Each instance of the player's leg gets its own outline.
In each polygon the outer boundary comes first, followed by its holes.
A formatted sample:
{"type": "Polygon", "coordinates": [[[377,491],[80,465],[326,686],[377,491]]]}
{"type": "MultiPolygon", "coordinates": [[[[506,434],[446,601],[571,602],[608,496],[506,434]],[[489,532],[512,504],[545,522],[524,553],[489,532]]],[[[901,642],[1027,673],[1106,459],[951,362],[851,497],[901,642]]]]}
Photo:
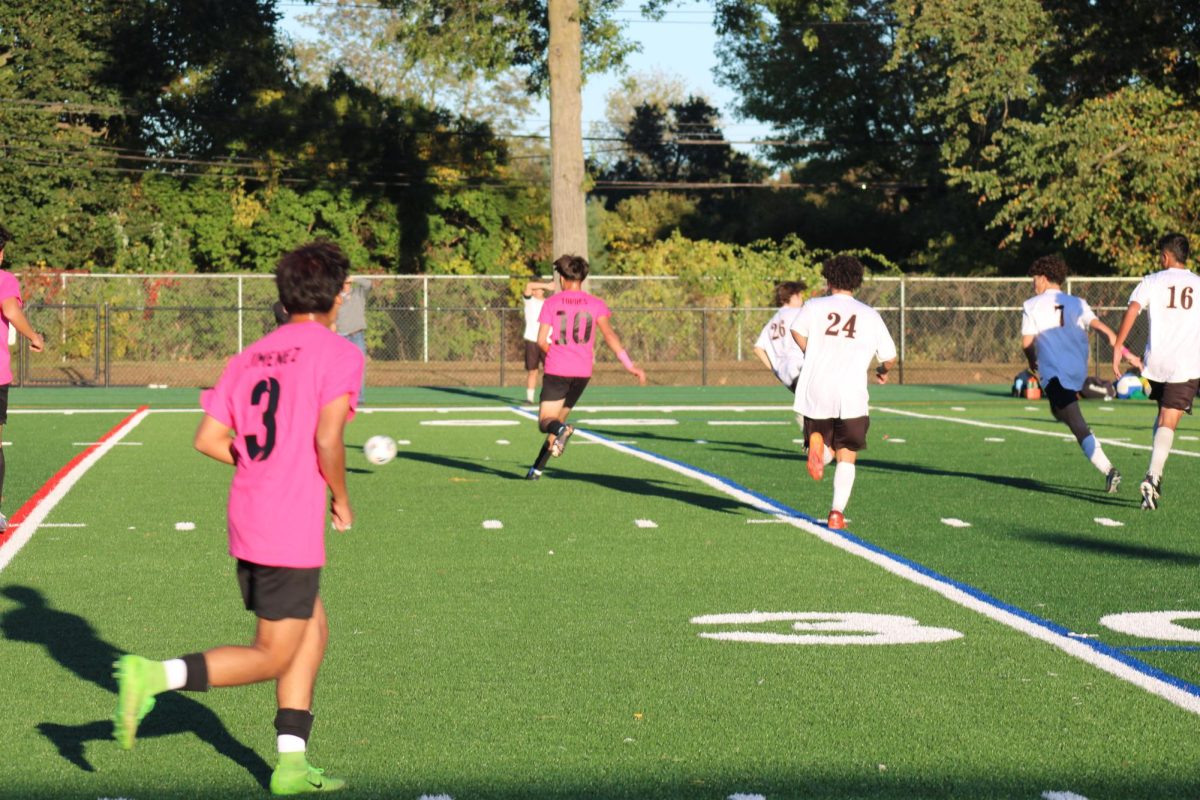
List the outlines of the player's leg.
{"type": "Polygon", "coordinates": [[[1174,440],[1175,431],[1183,415],[1191,412],[1192,404],[1199,381],[1194,380],[1178,383],[1167,383],[1151,382],[1151,397],[1158,401],[1159,411],[1155,422],[1151,454],[1146,476],[1140,485],[1143,509],[1154,510],[1159,506],[1163,471],[1174,440]]]}
{"type": "Polygon", "coordinates": [[[526,397],[528,403],[533,403],[537,383],[539,366],[544,356],[536,342],[524,341],[524,364],[527,372],[526,397]]]}
{"type": "MultiPolygon", "coordinates": [[[[5,459],[2,441],[0,441],[0,507],[2,507],[3,499],[3,489],[5,474],[5,459]]],[[[0,510],[0,533],[8,529],[8,521],[6,515],[0,510]]],[[[2,437],[3,425],[0,423],[0,437],[2,437]]]]}
{"type": "MultiPolygon", "coordinates": [[[[2,439],[3,428],[7,422],[8,397],[10,385],[0,386],[0,439],[2,439]]],[[[0,441],[0,508],[2,508],[3,498],[3,490],[5,474],[5,462],[2,441],[0,441]]],[[[4,513],[0,512],[0,532],[7,530],[8,524],[8,520],[4,513]]]]}
{"type": "Polygon", "coordinates": [[[257,615],[255,642],[249,646],[225,646],[163,662],[155,661],[131,654],[124,655],[114,664],[118,690],[117,710],[114,716],[114,738],[126,749],[133,748],[138,724],[153,707],[155,695],[170,690],[205,691],[211,686],[237,686],[279,678],[291,663],[301,644],[315,602],[320,570],[267,567],[238,560],[237,575],[245,606],[257,615]]]}
{"type": "Polygon", "coordinates": [[[833,483],[833,495],[828,522],[829,528],[838,529],[844,527],[844,512],[850,498],[856,476],[856,466],[857,452],[866,447],[866,437],[869,426],[869,417],[863,417],[834,421],[832,439],[831,443],[835,450],[836,462],[833,483]]]}
{"type": "Polygon", "coordinates": [[[322,603],[318,597],[314,605],[312,617],[308,620],[300,646],[286,671],[278,678],[276,690],[278,708],[275,718],[279,762],[272,775],[270,787],[273,794],[285,795],[341,789],[345,784],[343,780],[325,776],[322,770],[308,763],[306,753],[314,719],[311,710],[315,681],[324,656],[328,640],[328,622],[322,603]]]}
{"type": "MultiPolygon", "coordinates": [[[[549,434],[551,425],[556,424],[563,409],[569,385],[569,379],[547,373],[543,379],[539,408],[539,431],[549,434]]],[[[531,481],[539,478],[549,458],[552,439],[547,435],[532,466],[525,477],[531,481]]]]}
{"type": "Polygon", "coordinates": [[[551,438],[550,454],[556,458],[562,455],[570,438],[574,432],[573,426],[567,424],[566,420],[581,397],[583,392],[590,381],[590,377],[572,377],[570,381],[561,407],[558,413],[557,419],[549,423],[547,428],[551,438]]]}
{"type": "Polygon", "coordinates": [[[1120,485],[1121,474],[1113,467],[1083,416],[1075,392],[1062,387],[1055,377],[1044,387],[1055,418],[1067,425],[1079,444],[1082,451],[1095,468],[1106,476],[1106,492],[1115,493],[1120,485]]]}
{"type": "Polygon", "coordinates": [[[834,452],[831,446],[833,435],[833,420],[810,420],[798,414],[798,421],[803,428],[804,438],[807,448],[807,469],[812,478],[819,481],[823,478],[824,468],[834,460],[834,452]]]}

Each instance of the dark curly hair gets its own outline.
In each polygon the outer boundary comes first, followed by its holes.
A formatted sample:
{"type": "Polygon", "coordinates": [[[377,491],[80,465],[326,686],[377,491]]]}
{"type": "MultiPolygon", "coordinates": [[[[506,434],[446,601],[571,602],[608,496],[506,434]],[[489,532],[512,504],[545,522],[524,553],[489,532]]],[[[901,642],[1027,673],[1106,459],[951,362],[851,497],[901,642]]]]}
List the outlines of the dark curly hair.
{"type": "Polygon", "coordinates": [[[803,292],[806,288],[805,282],[799,281],[785,281],[776,285],[775,290],[775,301],[777,306],[784,306],[790,301],[792,297],[803,292]]]}
{"type": "Polygon", "coordinates": [[[288,312],[293,314],[312,313],[325,313],[330,311],[348,276],[350,268],[349,260],[337,245],[326,241],[317,241],[294,249],[283,256],[276,267],[275,275],[279,299],[288,312]]]}
{"type": "Polygon", "coordinates": [[[574,255],[563,255],[554,261],[554,270],[558,272],[564,279],[572,281],[583,281],[587,276],[589,272],[589,265],[586,259],[580,256],[574,255]]]}
{"type": "Polygon", "coordinates": [[[1062,285],[1069,274],[1068,264],[1058,255],[1047,255],[1038,258],[1032,263],[1028,270],[1029,277],[1044,276],[1051,284],[1062,285]]]}
{"type": "Polygon", "coordinates": [[[823,262],[822,267],[822,274],[831,289],[849,291],[853,292],[861,286],[864,272],[864,267],[860,260],[852,255],[836,255],[823,262]]]}
{"type": "Polygon", "coordinates": [[[1190,253],[1190,247],[1188,239],[1183,235],[1179,233],[1168,233],[1161,238],[1158,243],[1159,252],[1171,255],[1178,264],[1185,264],[1188,260],[1190,253]]]}

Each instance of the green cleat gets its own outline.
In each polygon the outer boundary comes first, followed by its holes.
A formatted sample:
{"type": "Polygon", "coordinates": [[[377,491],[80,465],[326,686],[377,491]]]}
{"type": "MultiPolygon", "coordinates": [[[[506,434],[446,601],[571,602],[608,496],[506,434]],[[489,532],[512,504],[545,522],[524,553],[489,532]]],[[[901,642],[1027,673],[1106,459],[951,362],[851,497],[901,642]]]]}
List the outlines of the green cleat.
{"type": "Polygon", "coordinates": [[[154,695],[166,689],[166,674],[162,664],[134,655],[127,654],[119,658],[114,664],[114,673],[118,686],[118,704],[113,718],[114,728],[114,737],[123,749],[132,749],[135,742],[138,724],[155,706],[154,695]]]}
{"type": "Polygon", "coordinates": [[[272,773],[270,784],[270,790],[273,795],[292,795],[313,792],[323,792],[336,791],[345,787],[345,780],[325,776],[323,769],[314,767],[308,763],[303,753],[285,753],[280,755],[280,761],[272,773]]]}

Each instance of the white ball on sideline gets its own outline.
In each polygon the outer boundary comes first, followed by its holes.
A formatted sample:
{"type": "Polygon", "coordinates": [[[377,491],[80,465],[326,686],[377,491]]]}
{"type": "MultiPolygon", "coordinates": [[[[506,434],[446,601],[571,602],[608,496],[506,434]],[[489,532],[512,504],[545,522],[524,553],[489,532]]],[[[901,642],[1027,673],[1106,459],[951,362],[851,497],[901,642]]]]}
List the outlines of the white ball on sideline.
{"type": "Polygon", "coordinates": [[[385,435],[376,435],[369,438],[364,445],[363,451],[366,458],[371,464],[382,465],[391,461],[397,455],[397,442],[392,438],[385,435]]]}

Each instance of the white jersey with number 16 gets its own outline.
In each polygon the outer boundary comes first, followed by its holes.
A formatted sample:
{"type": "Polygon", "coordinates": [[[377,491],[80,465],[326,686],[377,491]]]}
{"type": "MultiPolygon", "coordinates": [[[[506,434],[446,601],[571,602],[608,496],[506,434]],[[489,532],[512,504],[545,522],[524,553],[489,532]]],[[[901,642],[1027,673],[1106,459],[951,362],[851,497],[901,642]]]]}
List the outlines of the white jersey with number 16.
{"type": "Polygon", "coordinates": [[[1144,366],[1141,374],[1150,380],[1170,383],[1181,382],[1200,377],[1200,276],[1186,269],[1171,268],[1145,276],[1132,293],[1129,302],[1135,302],[1148,312],[1150,332],[1143,358],[1144,366]]]}

